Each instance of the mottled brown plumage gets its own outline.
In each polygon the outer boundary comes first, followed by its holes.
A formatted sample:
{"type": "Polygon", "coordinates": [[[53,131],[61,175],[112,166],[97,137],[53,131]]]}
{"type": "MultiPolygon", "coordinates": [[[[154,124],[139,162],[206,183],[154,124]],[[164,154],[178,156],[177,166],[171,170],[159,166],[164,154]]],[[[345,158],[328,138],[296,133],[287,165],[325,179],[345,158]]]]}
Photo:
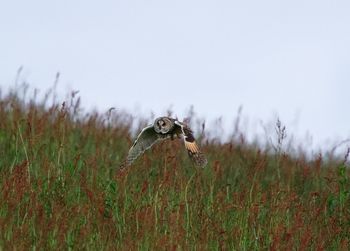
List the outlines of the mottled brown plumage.
{"type": "Polygon", "coordinates": [[[189,127],[186,124],[182,123],[175,119],[167,117],[158,117],[153,124],[146,127],[142,130],[131,147],[129,151],[126,159],[121,166],[122,169],[130,165],[142,154],[154,144],[160,140],[164,140],[169,138],[174,139],[174,137],[182,135],[184,140],[185,146],[188,152],[189,156],[195,165],[203,167],[207,164],[207,160],[203,153],[200,150],[194,138],[193,133],[189,127]]]}

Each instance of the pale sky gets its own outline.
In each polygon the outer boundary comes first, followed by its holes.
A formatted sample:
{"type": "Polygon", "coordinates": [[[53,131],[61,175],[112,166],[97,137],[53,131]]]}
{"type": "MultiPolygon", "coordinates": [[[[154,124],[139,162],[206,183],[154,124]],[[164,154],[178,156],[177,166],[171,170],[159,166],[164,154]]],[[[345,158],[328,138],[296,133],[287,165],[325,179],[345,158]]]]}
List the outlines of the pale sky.
{"type": "Polygon", "coordinates": [[[181,119],[192,104],[199,116],[213,119],[222,116],[227,125],[225,130],[229,131],[239,106],[243,106],[243,113],[249,120],[251,133],[258,128],[259,121],[267,123],[279,116],[291,133],[302,139],[308,131],[312,135],[315,147],[319,145],[330,147],[329,143],[350,138],[349,98],[350,94],[350,1],[322,0],[264,1],[187,1],[66,1],[19,1],[13,0],[0,2],[0,86],[6,88],[13,85],[16,72],[20,65],[24,67],[23,76],[32,86],[43,90],[52,86],[56,72],[62,73],[58,88],[60,93],[65,93],[69,90],[79,90],[85,106],[106,110],[111,107],[133,111],[140,109],[139,113],[149,115],[150,111],[162,116],[170,106],[181,119]]]}

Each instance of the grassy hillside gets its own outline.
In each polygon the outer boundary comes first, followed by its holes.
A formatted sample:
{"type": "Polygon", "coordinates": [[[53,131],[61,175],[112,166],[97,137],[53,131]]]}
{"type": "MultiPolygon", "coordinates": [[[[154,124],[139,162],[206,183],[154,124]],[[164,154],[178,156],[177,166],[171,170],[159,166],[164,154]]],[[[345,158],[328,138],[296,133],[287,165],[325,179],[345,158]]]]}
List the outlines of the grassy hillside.
{"type": "Polygon", "coordinates": [[[306,250],[348,250],[350,238],[350,188],[349,173],[344,160],[328,162],[320,156],[312,160],[292,157],[279,151],[274,154],[268,154],[263,150],[247,145],[244,141],[221,144],[214,140],[201,138],[202,147],[210,162],[205,169],[195,168],[189,160],[181,141],[164,142],[151,149],[125,172],[118,172],[118,165],[125,156],[133,139],[129,131],[133,123],[132,116],[118,112],[102,114],[81,114],[79,100],[74,94],[64,103],[52,103],[47,100],[37,101],[21,98],[14,92],[0,98],[0,250],[49,250],[53,249],[126,250],[284,250],[289,249],[306,250]]]}

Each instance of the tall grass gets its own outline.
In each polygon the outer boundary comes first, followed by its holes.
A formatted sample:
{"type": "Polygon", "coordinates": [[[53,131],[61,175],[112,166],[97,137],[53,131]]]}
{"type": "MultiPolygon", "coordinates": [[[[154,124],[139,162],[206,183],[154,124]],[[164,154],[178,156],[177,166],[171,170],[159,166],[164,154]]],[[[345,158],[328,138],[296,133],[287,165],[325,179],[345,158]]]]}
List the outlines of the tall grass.
{"type": "Polygon", "coordinates": [[[130,114],[109,111],[105,114],[81,112],[80,99],[73,93],[65,103],[49,102],[48,95],[40,101],[35,94],[32,98],[24,97],[16,90],[0,96],[0,250],[94,249],[99,250],[235,250],[348,250],[350,238],[350,185],[348,167],[346,163],[349,153],[341,160],[327,161],[320,155],[311,160],[302,157],[292,157],[281,150],[285,129],[281,123],[276,124],[280,134],[276,153],[272,154],[246,143],[243,138],[222,144],[214,139],[202,138],[202,147],[208,156],[209,164],[204,170],[192,167],[180,140],[161,143],[150,150],[125,172],[118,172],[118,165],[125,156],[132,141],[131,130],[134,122],[130,114]]]}

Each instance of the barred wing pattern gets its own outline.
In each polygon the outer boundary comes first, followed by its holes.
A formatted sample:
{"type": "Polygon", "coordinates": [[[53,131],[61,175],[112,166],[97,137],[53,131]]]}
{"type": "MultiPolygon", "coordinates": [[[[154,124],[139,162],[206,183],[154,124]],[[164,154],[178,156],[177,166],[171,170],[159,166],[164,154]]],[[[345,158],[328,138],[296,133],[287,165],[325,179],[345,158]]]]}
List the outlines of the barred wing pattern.
{"type": "Polygon", "coordinates": [[[203,167],[207,164],[207,160],[205,156],[200,150],[197,144],[193,135],[193,133],[189,127],[184,124],[177,121],[176,120],[175,124],[181,127],[182,132],[186,149],[187,149],[189,156],[194,163],[198,166],[203,167]]]}
{"type": "Polygon", "coordinates": [[[123,162],[123,167],[131,165],[134,160],[145,151],[148,149],[159,140],[165,139],[166,135],[159,134],[155,132],[153,125],[152,125],[145,127],[138,136],[128,153],[128,155],[124,163],[123,162]]]}
{"type": "Polygon", "coordinates": [[[175,136],[182,135],[184,140],[185,146],[189,155],[190,159],[194,162],[195,165],[203,167],[207,164],[207,160],[203,153],[200,150],[195,140],[192,132],[190,128],[186,125],[174,119],[167,117],[160,117],[155,120],[154,125],[150,125],[144,128],[138,136],[128,153],[127,157],[124,162],[120,165],[120,169],[124,168],[131,165],[137,158],[154,144],[159,141],[169,138],[173,140],[175,136]]]}

